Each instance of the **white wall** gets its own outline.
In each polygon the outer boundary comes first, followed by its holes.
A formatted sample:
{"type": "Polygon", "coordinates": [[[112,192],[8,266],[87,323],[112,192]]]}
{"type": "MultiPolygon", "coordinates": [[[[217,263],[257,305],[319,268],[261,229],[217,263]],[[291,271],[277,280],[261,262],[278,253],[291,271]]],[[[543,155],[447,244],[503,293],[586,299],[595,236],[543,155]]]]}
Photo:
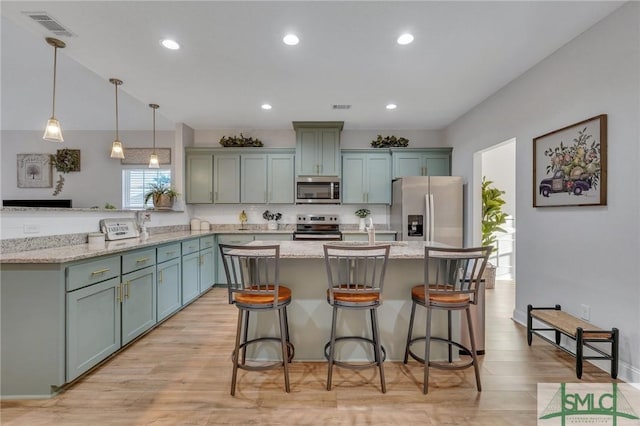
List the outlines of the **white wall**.
{"type": "MultiPolygon", "coordinates": [[[[58,144],[42,140],[42,131],[2,131],[1,161],[2,167],[2,199],[72,199],[74,208],[87,208],[95,206],[103,207],[107,202],[119,208],[122,206],[122,166],[120,160],[110,158],[111,145],[114,138],[114,131],[64,131],[65,142],[58,144]],[[17,188],[17,154],[25,153],[54,154],[56,150],[64,148],[81,149],[81,171],[64,174],[65,182],[62,192],[57,196],[52,196],[53,188],[17,188]]],[[[121,131],[120,138],[125,148],[152,148],[152,134],[148,131],[121,131]]],[[[156,147],[173,147],[174,139],[174,131],[158,131],[156,135],[156,147]]],[[[53,168],[53,185],[55,186],[59,173],[53,168]]]]}
{"type": "MultiPolygon", "coordinates": [[[[439,147],[446,146],[443,131],[439,130],[404,130],[400,129],[392,130],[387,129],[357,130],[344,129],[341,133],[341,148],[371,148],[370,142],[378,137],[376,135],[404,137],[409,139],[409,147],[439,147]]],[[[295,148],[296,141],[294,128],[277,130],[232,129],[198,130],[194,131],[194,146],[203,146],[221,147],[219,140],[224,136],[242,135],[260,139],[267,148],[295,148]]]]}
{"type": "Polygon", "coordinates": [[[628,381],[640,382],[640,288],[638,284],[640,252],[640,189],[637,166],[640,162],[639,144],[640,90],[640,4],[631,1],[563,47],[452,124],[445,132],[446,143],[454,147],[453,173],[471,177],[473,153],[501,141],[516,137],[516,189],[517,231],[516,304],[514,318],[522,323],[526,317],[526,305],[562,305],[564,310],[579,316],[582,303],[591,306],[591,322],[605,328],[616,327],[620,328],[620,377],[628,381]],[[608,206],[532,208],[532,138],[602,113],[608,114],[608,206]]]}
{"type": "Polygon", "coordinates": [[[515,141],[504,143],[496,147],[482,153],[482,174],[489,180],[494,182],[493,186],[505,192],[502,198],[505,200],[502,210],[509,215],[514,216],[515,212],[516,187],[514,178],[515,174],[515,141]]]}

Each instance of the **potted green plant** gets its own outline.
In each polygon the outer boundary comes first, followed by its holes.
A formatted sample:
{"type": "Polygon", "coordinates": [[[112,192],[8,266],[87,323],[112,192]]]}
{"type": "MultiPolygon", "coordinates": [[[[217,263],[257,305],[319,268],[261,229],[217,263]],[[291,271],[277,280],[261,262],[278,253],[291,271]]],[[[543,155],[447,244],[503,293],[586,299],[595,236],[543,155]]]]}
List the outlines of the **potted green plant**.
{"type": "Polygon", "coordinates": [[[264,210],[262,217],[268,221],[267,225],[267,229],[272,230],[277,230],[278,226],[277,221],[282,218],[282,214],[278,212],[271,212],[268,210],[264,210]]]}
{"type": "Polygon", "coordinates": [[[167,183],[155,182],[148,185],[149,190],[144,196],[144,204],[146,205],[151,198],[153,202],[154,209],[159,210],[170,210],[173,206],[175,200],[179,193],[172,188],[167,183]]]}
{"type": "MultiPolygon", "coordinates": [[[[507,214],[502,211],[502,206],[506,203],[502,197],[506,192],[493,187],[493,182],[483,177],[482,184],[482,246],[495,246],[497,239],[496,232],[506,232],[501,226],[506,223],[507,214]]],[[[488,263],[484,273],[485,283],[485,288],[494,288],[495,284],[495,265],[488,263]]]]}
{"type": "Polygon", "coordinates": [[[362,208],[355,211],[355,215],[359,218],[359,231],[365,231],[366,226],[366,222],[365,219],[371,214],[370,210],[365,208],[362,208]]]}

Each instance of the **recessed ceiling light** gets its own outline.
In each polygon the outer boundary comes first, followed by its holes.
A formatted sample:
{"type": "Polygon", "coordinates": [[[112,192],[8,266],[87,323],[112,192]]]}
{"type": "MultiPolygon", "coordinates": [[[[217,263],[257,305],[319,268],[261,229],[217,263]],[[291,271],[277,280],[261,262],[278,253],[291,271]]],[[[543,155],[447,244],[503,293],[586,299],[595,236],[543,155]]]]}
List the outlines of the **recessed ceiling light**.
{"type": "Polygon", "coordinates": [[[414,36],[412,34],[406,33],[401,35],[400,35],[397,40],[397,43],[401,45],[405,45],[410,43],[414,40],[414,36]]]}
{"type": "Polygon", "coordinates": [[[288,34],[283,38],[283,42],[288,45],[296,45],[299,43],[299,39],[296,35],[292,34],[288,34]]]}
{"type": "Polygon", "coordinates": [[[397,108],[397,105],[392,103],[386,105],[386,109],[391,110],[393,110],[397,108]]]}
{"type": "Polygon", "coordinates": [[[161,44],[166,48],[172,50],[176,50],[180,49],[180,45],[175,41],[170,39],[163,39],[162,41],[161,39],[161,44]]]}
{"type": "Polygon", "coordinates": [[[272,107],[270,104],[266,103],[265,103],[261,105],[261,108],[265,110],[269,110],[273,108],[272,107]]]}

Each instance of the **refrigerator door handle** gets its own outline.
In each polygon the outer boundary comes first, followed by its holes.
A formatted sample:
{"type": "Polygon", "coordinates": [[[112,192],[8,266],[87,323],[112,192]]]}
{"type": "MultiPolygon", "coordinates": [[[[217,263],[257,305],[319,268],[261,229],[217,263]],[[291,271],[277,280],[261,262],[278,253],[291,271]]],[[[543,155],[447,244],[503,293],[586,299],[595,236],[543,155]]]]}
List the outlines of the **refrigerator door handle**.
{"type": "Polygon", "coordinates": [[[435,237],[435,219],[434,215],[435,211],[434,204],[434,199],[433,194],[428,194],[429,200],[429,209],[430,207],[429,216],[429,236],[430,241],[433,241],[435,237]]]}

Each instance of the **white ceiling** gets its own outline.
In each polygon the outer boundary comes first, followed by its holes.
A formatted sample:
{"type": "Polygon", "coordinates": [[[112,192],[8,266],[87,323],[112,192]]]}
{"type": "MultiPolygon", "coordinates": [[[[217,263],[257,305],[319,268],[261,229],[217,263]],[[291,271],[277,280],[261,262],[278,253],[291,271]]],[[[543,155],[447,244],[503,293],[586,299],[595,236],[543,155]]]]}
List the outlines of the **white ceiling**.
{"type": "Polygon", "coordinates": [[[446,126],[620,6],[620,1],[516,2],[293,1],[226,1],[2,1],[2,129],[9,130],[41,129],[50,114],[53,50],[43,39],[53,35],[21,12],[45,11],[72,32],[74,37],[60,37],[68,47],[59,51],[56,114],[65,129],[108,130],[114,127],[114,87],[107,80],[113,76],[125,81],[119,89],[120,129],[149,129],[151,118],[150,102],[160,104],[158,129],[171,129],[180,121],[194,128],[289,129],[292,121],[319,120],[344,120],[346,129],[438,129],[446,126]],[[173,37],[183,46],[179,51],[168,51],[159,45],[160,38],[173,37]],[[286,46],[280,40],[289,30],[301,37],[299,46],[286,46]],[[394,40],[405,30],[414,34],[415,42],[400,47],[394,40]],[[352,104],[350,111],[332,111],[332,104],[352,104]],[[389,101],[399,105],[393,112],[384,108],[389,101]],[[274,107],[268,112],[259,107],[266,101],[274,107]]]}

